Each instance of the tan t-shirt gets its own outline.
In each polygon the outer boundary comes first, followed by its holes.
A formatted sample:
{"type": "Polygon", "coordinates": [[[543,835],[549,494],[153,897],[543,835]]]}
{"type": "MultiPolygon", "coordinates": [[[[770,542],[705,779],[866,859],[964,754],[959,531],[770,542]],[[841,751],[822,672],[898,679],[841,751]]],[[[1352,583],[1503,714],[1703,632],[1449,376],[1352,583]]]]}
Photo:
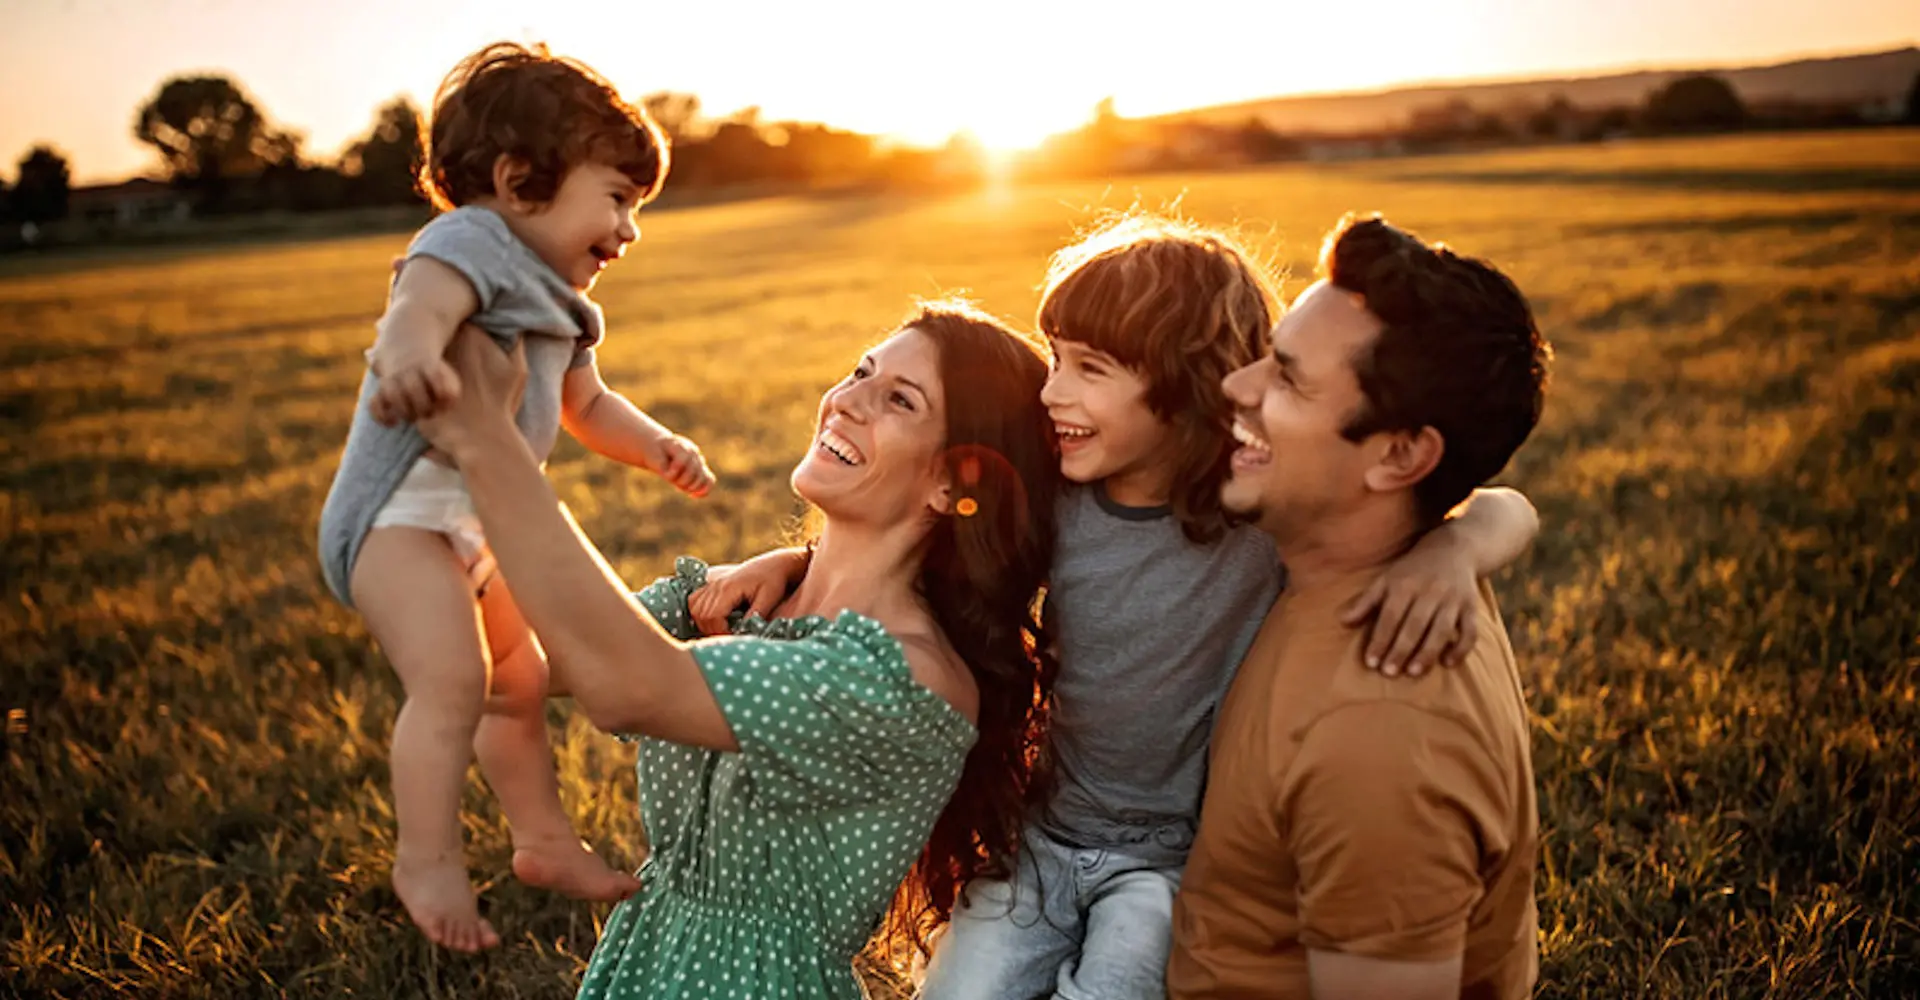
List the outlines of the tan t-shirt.
{"type": "Polygon", "coordinates": [[[1167,982],[1174,1000],[1309,996],[1307,948],[1406,961],[1434,961],[1463,953],[1462,998],[1502,999],[1528,996],[1538,971],[1533,883],[1537,852],[1537,814],[1524,699],[1514,658],[1490,587],[1482,583],[1478,642],[1461,666],[1436,669],[1417,679],[1383,677],[1362,664],[1364,632],[1339,625],[1339,607],[1369,581],[1362,576],[1285,592],[1278,600],[1223,702],[1211,749],[1210,774],[1199,831],[1175,909],[1175,941],[1167,982]]]}

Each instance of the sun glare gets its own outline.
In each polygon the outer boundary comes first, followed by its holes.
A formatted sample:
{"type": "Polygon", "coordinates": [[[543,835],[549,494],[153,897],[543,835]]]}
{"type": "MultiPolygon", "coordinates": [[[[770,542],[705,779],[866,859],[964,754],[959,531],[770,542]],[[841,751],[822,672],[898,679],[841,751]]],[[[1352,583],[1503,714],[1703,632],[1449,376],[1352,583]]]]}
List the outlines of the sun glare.
{"type": "Polygon", "coordinates": [[[967,130],[989,153],[1004,154],[1026,151],[1037,147],[1051,135],[1072,129],[1077,125],[1073,120],[1053,118],[1037,113],[1031,114],[998,116],[984,121],[971,123],[967,130]]]}

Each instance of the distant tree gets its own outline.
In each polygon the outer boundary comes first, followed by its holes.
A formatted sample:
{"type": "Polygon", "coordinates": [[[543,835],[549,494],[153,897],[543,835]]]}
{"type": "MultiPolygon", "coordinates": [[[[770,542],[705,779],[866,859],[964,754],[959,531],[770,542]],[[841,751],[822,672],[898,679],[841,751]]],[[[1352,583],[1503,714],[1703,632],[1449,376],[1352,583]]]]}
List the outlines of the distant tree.
{"type": "Polygon", "coordinates": [[[1532,112],[1526,119],[1526,130],[1529,135],[1540,138],[1554,138],[1569,134],[1577,125],[1579,112],[1564,94],[1554,93],[1546,104],[1532,112]]]}
{"type": "Polygon", "coordinates": [[[421,115],[411,101],[404,97],[397,97],[381,107],[369,134],[349,147],[342,159],[340,171],[352,178],[356,200],[371,205],[406,204],[422,200],[416,185],[424,151],[421,115]]]}
{"type": "Polygon", "coordinates": [[[1480,127],[1485,116],[1464,97],[1454,96],[1445,101],[1416,107],[1411,112],[1404,130],[1407,137],[1416,141],[1437,142],[1473,136],[1480,127]]]}
{"type": "Polygon", "coordinates": [[[1238,131],[1237,139],[1245,156],[1254,161],[1264,161],[1290,158],[1299,155],[1300,144],[1272,129],[1257,115],[1249,116],[1238,131]]]}
{"type": "Polygon", "coordinates": [[[1619,106],[1602,109],[1594,119],[1588,133],[1591,138],[1603,138],[1630,131],[1635,125],[1634,113],[1630,108],[1619,106]]]}
{"type": "Polygon", "coordinates": [[[256,176],[270,166],[297,165],[299,137],[276,129],[234,81],[220,75],[170,78],[136,114],[135,137],[158,150],[170,178],[183,187],[198,191],[206,201],[217,207],[224,202],[235,180],[256,176]]]}
{"type": "Polygon", "coordinates": [[[20,221],[40,225],[67,217],[70,189],[70,168],[66,158],[49,146],[34,146],[19,162],[17,179],[11,199],[13,216],[20,221]]]}
{"type": "Polygon", "coordinates": [[[1917,72],[1910,88],[1906,103],[1904,120],[1908,123],[1915,124],[1920,124],[1920,73],[1917,72]]]}
{"type": "Polygon", "coordinates": [[[774,158],[771,147],[756,124],[759,108],[749,108],[747,120],[730,120],[722,122],[710,137],[702,143],[704,176],[709,183],[723,185],[755,181],[767,178],[774,158]]]}
{"type": "Polygon", "coordinates": [[[1649,97],[1644,113],[1644,120],[1651,129],[1662,131],[1693,131],[1738,128],[1748,120],[1747,109],[1727,80],[1717,76],[1703,74],[1679,78],[1656,91],[1649,97]]]}
{"type": "Polygon", "coordinates": [[[699,98],[695,95],[670,92],[658,92],[645,97],[642,102],[646,111],[662,128],[676,145],[692,138],[701,119],[699,98]]]}
{"type": "Polygon", "coordinates": [[[4,178],[0,178],[0,222],[11,221],[11,206],[9,196],[10,190],[4,178]]]}
{"type": "Polygon", "coordinates": [[[782,126],[786,139],[783,148],[787,175],[794,179],[830,183],[843,183],[857,179],[867,171],[873,161],[873,140],[871,136],[833,129],[822,125],[807,123],[787,123],[782,126]]]}

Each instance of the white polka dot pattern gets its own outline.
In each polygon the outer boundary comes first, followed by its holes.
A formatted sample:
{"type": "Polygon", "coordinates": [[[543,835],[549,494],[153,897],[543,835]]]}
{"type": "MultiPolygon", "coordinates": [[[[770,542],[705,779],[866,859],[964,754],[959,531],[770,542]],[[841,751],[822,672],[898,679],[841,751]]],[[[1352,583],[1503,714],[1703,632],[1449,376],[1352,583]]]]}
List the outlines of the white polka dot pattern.
{"type": "MultiPolygon", "coordinates": [[[[857,998],[863,996],[851,963],[874,929],[952,792],[976,731],[952,706],[913,680],[900,644],[875,620],[845,610],[836,618],[736,619],[733,636],[697,642],[694,654],[740,745],[740,753],[721,753],[643,738],[638,768],[641,811],[653,852],[639,873],[645,888],[614,910],[591,959],[579,996],[594,998],[857,998]]],[[[682,557],[674,575],[649,586],[638,598],[665,628],[684,640],[698,637],[685,602],[705,580],[706,564],[682,557]]]]}

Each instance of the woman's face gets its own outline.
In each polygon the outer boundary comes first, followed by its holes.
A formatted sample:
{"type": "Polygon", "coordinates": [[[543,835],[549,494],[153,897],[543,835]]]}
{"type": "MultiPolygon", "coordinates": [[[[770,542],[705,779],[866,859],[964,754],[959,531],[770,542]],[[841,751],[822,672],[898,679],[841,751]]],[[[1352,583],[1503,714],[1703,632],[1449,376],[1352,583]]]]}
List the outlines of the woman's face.
{"type": "Polygon", "coordinates": [[[945,446],[946,404],[937,347],[927,335],[910,328],[897,333],[867,353],[850,374],[823,395],[812,445],[790,476],[793,490],[831,519],[891,525],[926,516],[929,511],[945,511],[947,500],[947,475],[941,456],[945,446]]]}

